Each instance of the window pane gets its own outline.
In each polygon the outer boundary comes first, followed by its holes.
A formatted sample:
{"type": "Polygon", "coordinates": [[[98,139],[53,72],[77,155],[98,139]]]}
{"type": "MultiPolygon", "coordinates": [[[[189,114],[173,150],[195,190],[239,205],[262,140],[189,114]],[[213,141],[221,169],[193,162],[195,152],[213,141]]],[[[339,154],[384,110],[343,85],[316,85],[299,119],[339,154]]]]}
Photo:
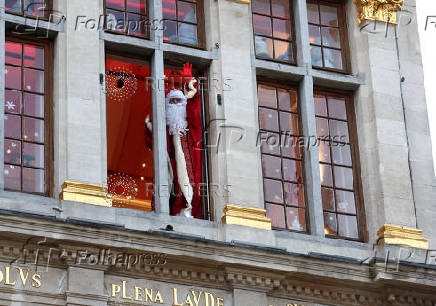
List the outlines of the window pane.
{"type": "Polygon", "coordinates": [[[287,180],[296,182],[303,183],[302,172],[301,163],[302,162],[293,160],[287,159],[283,159],[283,176],[284,180],[287,180]]]}
{"type": "Polygon", "coordinates": [[[121,10],[124,10],[124,4],[125,0],[106,0],[106,5],[109,9],[110,8],[121,10]]]}
{"type": "Polygon", "coordinates": [[[337,211],[339,212],[351,214],[356,214],[355,200],[353,192],[344,191],[340,190],[336,190],[337,207],[337,211]]]}
{"type": "Polygon", "coordinates": [[[5,42],[5,63],[8,64],[17,65],[21,65],[21,60],[22,54],[21,43],[5,42]]]}
{"type": "Polygon", "coordinates": [[[253,21],[254,33],[260,35],[272,36],[272,29],[271,18],[258,15],[253,15],[253,21]]]}
{"type": "Polygon", "coordinates": [[[314,66],[322,67],[323,66],[322,62],[322,58],[321,49],[320,47],[316,47],[312,46],[310,47],[312,64],[314,66]]]}
{"type": "Polygon", "coordinates": [[[268,179],[264,179],[264,191],[265,201],[270,202],[279,203],[283,203],[282,185],[283,184],[279,181],[268,179]]]}
{"type": "Polygon", "coordinates": [[[175,0],[164,0],[162,1],[163,13],[163,18],[167,19],[171,19],[175,20],[176,18],[176,4],[175,0]]]}
{"type": "Polygon", "coordinates": [[[166,41],[176,42],[178,41],[177,34],[177,23],[174,21],[165,20],[163,25],[164,27],[164,35],[163,39],[166,41]]]}
{"type": "Polygon", "coordinates": [[[12,140],[8,139],[4,139],[4,162],[10,164],[20,165],[21,163],[21,142],[19,141],[12,140]]]}
{"type": "Polygon", "coordinates": [[[20,191],[21,187],[21,168],[17,166],[9,165],[5,165],[4,172],[4,179],[5,189],[16,190],[20,191]]]}
{"type": "Polygon", "coordinates": [[[263,176],[265,177],[281,179],[282,178],[281,167],[281,159],[278,157],[263,155],[262,158],[262,162],[263,176]]]}
{"type": "Polygon", "coordinates": [[[283,110],[295,112],[297,112],[297,93],[294,91],[283,90],[279,89],[278,93],[279,99],[279,108],[283,110]]]}
{"type": "Polygon", "coordinates": [[[44,141],[44,121],[42,120],[28,118],[24,118],[23,120],[24,124],[24,137],[23,135],[24,140],[43,143],[44,141]]]}
{"type": "Polygon", "coordinates": [[[286,209],[287,219],[287,223],[288,229],[298,231],[306,231],[305,210],[306,209],[300,209],[291,207],[287,207],[286,209]]]}
{"type": "Polygon", "coordinates": [[[326,100],[325,96],[314,95],[315,111],[315,115],[322,116],[327,116],[327,111],[326,100]]]}
{"type": "Polygon", "coordinates": [[[323,45],[336,48],[340,48],[341,47],[340,40],[340,34],[339,29],[330,27],[323,27],[322,29],[323,45]]]}
{"type": "Polygon", "coordinates": [[[23,191],[27,192],[36,193],[44,193],[44,170],[37,169],[23,168],[23,191]]]}
{"type": "Polygon", "coordinates": [[[256,13],[267,15],[271,15],[270,4],[271,3],[267,0],[253,0],[252,3],[252,10],[255,14],[256,13]]]}
{"type": "Polygon", "coordinates": [[[281,145],[282,153],[284,157],[287,157],[299,159],[301,155],[300,152],[300,144],[298,140],[299,139],[298,137],[294,137],[287,135],[281,137],[284,139],[284,144],[281,145]]]}
{"type": "Polygon", "coordinates": [[[320,27],[318,26],[313,25],[309,25],[309,39],[311,44],[314,44],[321,45],[321,40],[320,27]]]}
{"type": "Polygon", "coordinates": [[[144,36],[147,34],[148,28],[148,22],[146,16],[142,15],[133,14],[129,13],[127,17],[128,19],[128,34],[133,35],[140,36],[144,36]]]}
{"type": "Polygon", "coordinates": [[[331,187],[333,187],[333,182],[332,177],[331,166],[329,165],[320,164],[320,169],[321,185],[331,187]]]}
{"type": "Polygon", "coordinates": [[[347,166],[352,166],[351,153],[350,149],[350,145],[346,145],[335,143],[333,145],[332,143],[332,148],[333,162],[336,164],[347,166]]]}
{"type": "Polygon", "coordinates": [[[282,61],[290,62],[293,61],[293,55],[292,44],[287,42],[276,40],[274,40],[274,47],[275,59],[282,61]]]}
{"type": "Polygon", "coordinates": [[[335,197],[334,190],[329,188],[323,188],[325,187],[321,188],[322,194],[322,199],[323,209],[326,210],[334,212],[335,210],[335,197]]]}
{"type": "Polygon", "coordinates": [[[337,224],[336,215],[332,213],[324,213],[324,218],[325,234],[333,235],[337,235],[337,224]]]}
{"type": "Polygon", "coordinates": [[[273,22],[273,37],[278,38],[286,40],[291,40],[290,26],[290,22],[289,20],[275,19],[274,17],[273,22]]]}
{"type": "Polygon", "coordinates": [[[21,89],[21,69],[20,67],[6,66],[5,71],[5,86],[6,88],[17,89],[21,89]]]}
{"type": "Polygon", "coordinates": [[[28,93],[24,93],[24,114],[26,115],[43,118],[44,116],[44,96],[42,95],[32,94],[28,93]]]}
{"type": "Polygon", "coordinates": [[[316,4],[311,3],[307,3],[307,4],[308,22],[311,23],[319,24],[319,16],[318,5],[316,4]]]}
{"type": "Polygon", "coordinates": [[[260,128],[262,129],[274,131],[278,131],[279,130],[278,121],[278,116],[277,111],[272,110],[264,108],[259,108],[259,116],[260,128]]]}
{"type": "Polygon", "coordinates": [[[280,141],[279,134],[275,133],[267,132],[262,131],[259,135],[259,137],[258,141],[261,142],[261,152],[264,153],[272,154],[276,155],[280,155],[280,141]]]}
{"type": "Polygon", "coordinates": [[[114,11],[116,10],[109,10],[108,8],[106,17],[107,19],[106,24],[106,28],[113,31],[125,32],[125,16],[124,12],[114,11]]]}
{"type": "Polygon", "coordinates": [[[328,97],[329,111],[329,116],[335,118],[346,120],[347,118],[346,114],[346,110],[345,99],[328,97]]]}
{"type": "Polygon", "coordinates": [[[334,120],[329,120],[330,134],[331,137],[339,138],[341,141],[345,142],[349,142],[349,139],[348,126],[347,122],[334,120]]]}
{"type": "Polygon", "coordinates": [[[290,132],[287,134],[295,135],[299,135],[298,121],[298,117],[296,114],[285,112],[280,112],[280,128],[282,132],[290,132]]]}
{"type": "Polygon", "coordinates": [[[324,25],[334,26],[337,27],[338,25],[338,17],[337,8],[333,6],[330,6],[320,5],[321,20],[321,24],[324,25]]]}
{"type": "Polygon", "coordinates": [[[290,1],[288,0],[272,0],[272,15],[276,17],[279,17],[289,19],[290,17],[290,10],[289,5],[290,1]]]}
{"type": "Polygon", "coordinates": [[[42,145],[28,143],[24,142],[23,145],[23,164],[24,166],[29,167],[44,168],[44,146],[42,145]]]}
{"type": "Polygon", "coordinates": [[[272,39],[258,36],[255,36],[255,46],[256,56],[264,58],[271,59],[273,58],[273,43],[272,39]]]}
{"type": "Polygon", "coordinates": [[[330,158],[330,143],[329,141],[325,141],[321,139],[322,140],[318,140],[319,150],[319,159],[321,162],[325,162],[330,163],[331,159],[330,158]]]}
{"type": "Polygon", "coordinates": [[[329,135],[328,124],[328,120],[323,118],[316,118],[317,136],[320,137],[324,137],[329,135]]]}
{"type": "Polygon", "coordinates": [[[28,91],[38,92],[39,93],[44,93],[44,72],[42,71],[32,69],[24,68],[24,89],[28,91]]]}
{"type": "Polygon", "coordinates": [[[5,112],[10,113],[17,113],[17,114],[21,113],[21,91],[5,90],[5,112]]]}
{"type": "Polygon", "coordinates": [[[325,67],[330,68],[339,69],[343,69],[342,59],[342,55],[341,51],[327,48],[323,48],[324,55],[325,67]]]}
{"type": "Polygon", "coordinates": [[[178,3],[178,20],[187,22],[196,23],[197,19],[196,14],[196,5],[197,4],[180,1],[178,3]]]}
{"type": "Polygon", "coordinates": [[[42,0],[25,0],[24,3],[24,13],[28,15],[39,16],[44,16],[45,14],[46,7],[44,1],[42,0]]]}
{"type": "MultiPolygon", "coordinates": [[[[268,107],[277,108],[277,101],[276,92],[275,88],[263,85],[259,84],[261,85],[258,85],[258,97],[259,105],[268,107]]],[[[281,97],[280,92],[279,93],[279,97],[281,97]]]]}
{"type": "Polygon", "coordinates": [[[339,167],[335,166],[334,168],[335,186],[338,188],[350,189],[351,191],[353,188],[353,172],[351,168],[339,167]]]}
{"type": "Polygon", "coordinates": [[[35,46],[24,45],[24,66],[36,68],[40,69],[44,69],[44,50],[43,48],[33,47],[35,46]]]}
{"type": "Polygon", "coordinates": [[[5,115],[4,117],[5,137],[19,139],[21,138],[21,120],[20,116],[10,115],[5,115]]]}
{"type": "Polygon", "coordinates": [[[304,189],[303,185],[300,184],[284,183],[284,187],[285,201],[287,205],[303,207],[305,206],[304,195],[304,189]]]}
{"type": "Polygon", "coordinates": [[[281,228],[285,228],[284,208],[283,206],[270,204],[266,203],[266,216],[271,219],[271,223],[272,227],[281,228]]]}
{"type": "Polygon", "coordinates": [[[22,11],[22,7],[21,0],[5,0],[5,10],[8,11],[12,12],[16,12],[18,13],[22,11]]]}
{"type": "Polygon", "coordinates": [[[198,44],[197,35],[197,27],[198,26],[189,24],[183,23],[178,23],[178,28],[179,42],[185,44],[196,45],[198,44]]]}
{"type": "Polygon", "coordinates": [[[339,235],[345,237],[355,239],[359,238],[358,237],[357,221],[355,216],[339,215],[338,216],[338,221],[339,235]]]}
{"type": "Polygon", "coordinates": [[[144,0],[127,0],[127,11],[144,15],[146,14],[146,1],[144,0]]]}

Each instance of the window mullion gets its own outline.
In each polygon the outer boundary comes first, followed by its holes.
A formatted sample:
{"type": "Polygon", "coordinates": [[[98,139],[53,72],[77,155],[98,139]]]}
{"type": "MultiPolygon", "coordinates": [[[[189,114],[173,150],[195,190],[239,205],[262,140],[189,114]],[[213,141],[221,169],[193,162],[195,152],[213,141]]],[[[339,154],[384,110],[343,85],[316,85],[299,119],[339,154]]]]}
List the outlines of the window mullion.
{"type": "Polygon", "coordinates": [[[310,48],[309,31],[307,15],[307,7],[306,0],[293,0],[294,14],[294,20],[296,37],[297,53],[297,65],[300,66],[312,67],[311,60],[310,48]]]}
{"type": "MultiPolygon", "coordinates": [[[[163,49],[161,47],[163,43],[163,30],[161,30],[162,20],[163,19],[162,14],[162,1],[160,0],[149,0],[151,1],[147,1],[148,6],[149,20],[148,24],[150,24],[149,31],[150,31],[150,35],[149,36],[151,41],[154,41],[159,48],[159,49],[163,49]]],[[[163,66],[163,61],[162,64],[163,66]]]]}
{"type": "MultiPolygon", "coordinates": [[[[0,134],[0,191],[4,190],[4,127],[4,112],[5,106],[4,108],[5,92],[5,74],[0,72],[0,134]]],[[[0,0],[0,61],[0,67],[2,67],[2,71],[4,71],[5,65],[5,15],[5,0],[0,0]]]]}

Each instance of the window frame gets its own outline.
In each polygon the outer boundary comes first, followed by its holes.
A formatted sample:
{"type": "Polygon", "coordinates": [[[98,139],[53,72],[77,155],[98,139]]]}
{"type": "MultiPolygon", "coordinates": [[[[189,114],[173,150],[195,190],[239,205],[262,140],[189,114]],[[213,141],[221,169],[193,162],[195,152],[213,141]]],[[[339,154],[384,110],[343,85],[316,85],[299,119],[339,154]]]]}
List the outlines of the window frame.
{"type": "MultiPolygon", "coordinates": [[[[344,1],[340,0],[306,0],[306,8],[308,3],[313,4],[331,6],[337,7],[338,11],[338,26],[340,34],[340,41],[341,47],[340,49],[342,57],[343,69],[338,69],[334,68],[324,67],[324,46],[321,41],[321,45],[314,45],[322,48],[322,54],[323,67],[311,65],[313,69],[335,72],[346,74],[351,74],[351,67],[350,50],[348,34],[347,18],[346,9],[344,1]]],[[[315,25],[321,27],[321,25],[311,24],[308,20],[308,25],[315,25]]],[[[322,33],[320,33],[321,39],[322,41],[322,33]]],[[[309,47],[313,45],[309,42],[309,47]]],[[[339,50],[334,48],[330,49],[339,50]]]]}
{"type": "MultiPolygon", "coordinates": [[[[284,232],[293,232],[301,234],[311,234],[311,228],[310,221],[306,183],[305,162],[305,152],[304,148],[300,148],[300,159],[296,159],[289,157],[284,159],[297,160],[301,161],[301,169],[304,200],[304,208],[293,206],[287,206],[284,199],[282,204],[278,203],[271,203],[271,204],[283,206],[284,210],[287,207],[291,207],[305,210],[305,230],[301,231],[290,229],[287,226],[286,212],[284,215],[285,223],[285,228],[280,228],[272,226],[273,230],[284,232]]],[[[299,88],[297,84],[284,80],[270,78],[261,76],[257,76],[256,81],[256,93],[258,90],[259,85],[263,85],[276,88],[274,89],[283,89],[295,91],[297,94],[297,113],[299,129],[299,135],[296,137],[304,137],[303,131],[300,96],[299,95],[299,88]]],[[[259,108],[264,106],[259,106],[259,100],[257,97],[257,111],[256,116],[257,118],[258,132],[262,131],[259,120],[259,108]]],[[[260,161],[261,168],[263,164],[262,156],[265,154],[268,156],[275,156],[267,153],[262,153],[261,147],[259,145],[260,161]]],[[[262,188],[263,194],[265,194],[265,190],[263,170],[262,171],[262,188]]],[[[284,194],[283,183],[287,181],[281,178],[282,188],[283,196],[284,194]]],[[[264,197],[263,201],[265,210],[267,202],[264,197]]],[[[282,154],[280,154],[280,161],[284,160],[282,154]]],[[[279,114],[279,107],[276,109],[279,114]]],[[[282,137],[279,131],[279,137],[282,137]]]]}
{"type": "Polygon", "coordinates": [[[46,4],[46,7],[44,11],[44,16],[36,16],[29,14],[25,14],[24,9],[24,0],[20,0],[22,1],[21,6],[21,12],[15,12],[8,10],[7,11],[5,7],[5,13],[23,17],[27,18],[31,18],[36,20],[40,20],[49,21],[50,12],[53,10],[53,0],[45,0],[46,4]]]}
{"type": "MultiPolygon", "coordinates": [[[[5,186],[4,189],[6,191],[37,195],[48,197],[54,197],[54,139],[53,130],[54,120],[53,115],[54,111],[53,90],[53,42],[46,39],[30,37],[23,38],[22,36],[6,33],[5,38],[5,42],[10,42],[33,45],[44,48],[44,168],[45,178],[44,182],[45,188],[44,193],[28,192],[9,189],[5,186]]],[[[23,179],[21,171],[21,185],[20,189],[22,189],[23,179]]],[[[19,138],[22,143],[24,138],[19,138]]],[[[5,114],[5,110],[3,109],[3,113],[5,114]]],[[[20,117],[24,116],[20,113],[20,117]]],[[[3,89],[6,90],[6,85],[3,89]]],[[[22,87],[21,92],[24,92],[22,87]]],[[[19,166],[22,170],[22,165],[19,166]]]]}
{"type": "MultiPolygon", "coordinates": [[[[292,52],[293,60],[288,62],[289,61],[285,61],[276,59],[270,59],[257,56],[256,51],[256,45],[255,41],[256,35],[254,31],[254,27],[253,16],[254,14],[272,19],[275,17],[273,15],[266,15],[262,14],[254,13],[252,8],[252,4],[250,4],[251,19],[253,43],[254,47],[254,55],[257,60],[263,60],[271,62],[283,64],[297,66],[297,55],[296,26],[296,22],[294,16],[294,1],[289,0],[290,18],[290,28],[292,40],[286,42],[290,42],[292,46],[292,52]]],[[[278,39],[271,36],[257,35],[259,36],[268,38],[273,40],[273,44],[275,40],[281,41],[285,41],[287,40],[278,39]]],[[[269,0],[270,4],[270,9],[272,5],[272,0],[269,0]]],[[[272,32],[273,30],[273,23],[272,26],[272,32]]],[[[272,10],[271,13],[272,14],[272,10]]]]}

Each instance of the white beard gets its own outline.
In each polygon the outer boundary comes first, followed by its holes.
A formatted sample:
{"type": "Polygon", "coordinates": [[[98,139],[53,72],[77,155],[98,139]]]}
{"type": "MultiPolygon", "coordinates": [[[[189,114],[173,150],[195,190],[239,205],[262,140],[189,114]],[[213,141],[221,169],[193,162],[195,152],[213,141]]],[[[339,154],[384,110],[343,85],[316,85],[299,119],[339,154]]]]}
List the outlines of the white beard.
{"type": "Polygon", "coordinates": [[[183,135],[187,133],[188,129],[187,115],[186,108],[186,102],[182,102],[177,104],[166,103],[166,122],[169,128],[169,134],[172,135],[178,134],[179,135],[183,135]]]}

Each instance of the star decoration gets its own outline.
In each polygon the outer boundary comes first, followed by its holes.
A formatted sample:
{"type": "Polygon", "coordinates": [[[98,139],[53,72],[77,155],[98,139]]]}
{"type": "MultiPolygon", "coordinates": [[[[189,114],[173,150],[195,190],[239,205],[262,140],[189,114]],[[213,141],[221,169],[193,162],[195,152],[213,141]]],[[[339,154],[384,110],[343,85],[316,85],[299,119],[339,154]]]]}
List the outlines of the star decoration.
{"type": "Polygon", "coordinates": [[[11,101],[6,101],[6,106],[8,109],[9,110],[14,110],[16,105],[11,101]]]}

